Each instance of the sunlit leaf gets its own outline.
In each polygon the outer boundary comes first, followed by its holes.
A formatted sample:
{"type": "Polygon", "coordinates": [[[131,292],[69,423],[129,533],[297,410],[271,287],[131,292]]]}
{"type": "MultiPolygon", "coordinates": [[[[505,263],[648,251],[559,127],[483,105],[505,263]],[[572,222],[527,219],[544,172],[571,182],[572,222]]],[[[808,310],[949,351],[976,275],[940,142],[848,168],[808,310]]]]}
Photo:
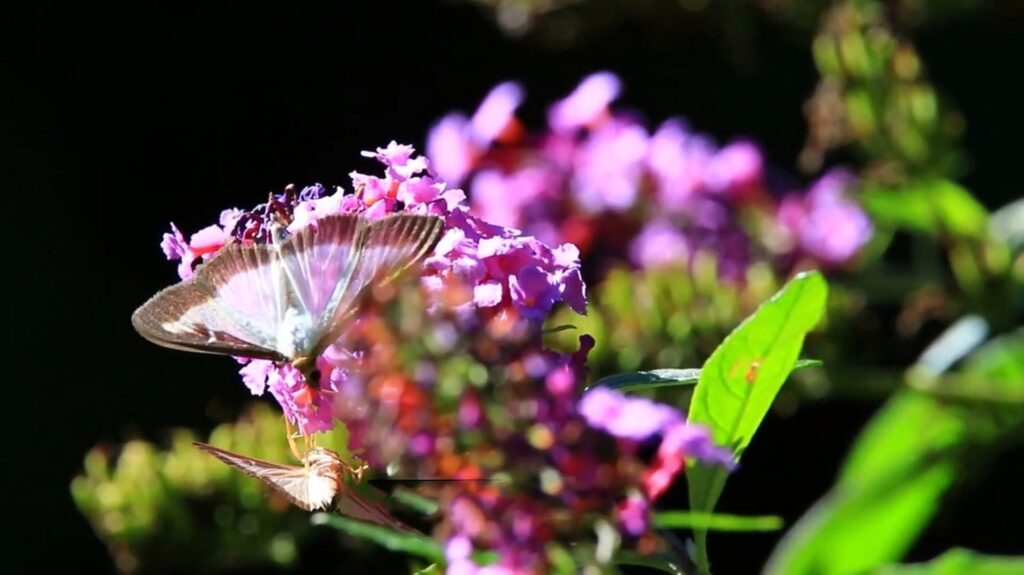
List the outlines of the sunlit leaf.
{"type": "Polygon", "coordinates": [[[427,536],[410,533],[398,532],[385,527],[329,513],[315,513],[312,518],[313,524],[330,526],[351,536],[369,540],[389,550],[403,552],[418,556],[433,561],[438,561],[444,558],[443,549],[437,542],[427,536]]]}
{"type": "Polygon", "coordinates": [[[437,512],[438,508],[437,501],[408,489],[398,488],[391,495],[396,501],[425,515],[431,515],[437,512]]]}
{"type": "Polygon", "coordinates": [[[601,386],[622,391],[635,391],[663,387],[671,387],[695,385],[699,379],[700,369],[658,369],[646,371],[620,373],[602,378],[595,382],[590,388],[601,386]]]}
{"type": "Polygon", "coordinates": [[[954,548],[948,551],[930,562],[900,565],[888,565],[872,571],[870,575],[1017,575],[1024,572],[1024,557],[1009,557],[986,555],[965,549],[954,548]]]}
{"type": "MultiPolygon", "coordinates": [[[[806,272],[795,277],[732,332],[713,353],[702,369],[690,406],[689,421],[707,426],[717,443],[732,447],[737,459],[746,448],[782,386],[796,364],[806,334],[817,325],[823,316],[828,291],[826,282],[819,272],[806,272]]],[[[708,513],[713,510],[722,492],[728,473],[723,467],[696,464],[687,471],[691,510],[708,513]]],[[[695,532],[699,566],[703,573],[709,570],[706,552],[706,531],[697,528],[695,532]]]]}
{"type": "MultiPolygon", "coordinates": [[[[975,461],[991,450],[999,436],[1019,428],[1024,421],[1024,405],[1001,405],[978,401],[976,395],[981,389],[1008,397],[1024,395],[1024,331],[991,341],[969,356],[963,369],[940,379],[947,397],[906,388],[896,394],[871,420],[858,438],[841,471],[837,484],[787,533],[771,557],[765,573],[784,575],[849,575],[865,573],[887,563],[900,560],[935,515],[944,496],[956,480],[979,468],[975,461]]],[[[920,366],[909,373],[919,379],[929,370],[920,366]]]]}
{"type": "Polygon", "coordinates": [[[670,558],[662,555],[645,555],[630,551],[620,551],[615,557],[615,563],[619,565],[644,567],[675,575],[684,575],[684,571],[670,558]]]}
{"type": "Polygon", "coordinates": [[[862,202],[878,224],[928,234],[949,234],[968,237],[980,237],[986,234],[988,223],[988,212],[968,191],[954,182],[942,178],[917,181],[897,188],[879,187],[867,188],[861,195],[862,202]]]}
{"type": "MultiPolygon", "coordinates": [[[[700,375],[700,369],[690,368],[688,369],[658,369],[645,371],[621,373],[602,378],[592,384],[588,389],[601,386],[625,392],[637,391],[665,387],[675,387],[696,385],[700,375]]],[[[797,361],[792,371],[804,368],[819,366],[823,363],[818,360],[807,359],[797,361]]]]}
{"type": "Polygon", "coordinates": [[[664,528],[677,529],[681,528],[694,529],[703,529],[711,531],[752,532],[777,531],[783,528],[784,524],[783,519],[777,516],[744,516],[724,514],[716,514],[686,511],[666,511],[654,513],[653,525],[658,528],[664,528]]]}

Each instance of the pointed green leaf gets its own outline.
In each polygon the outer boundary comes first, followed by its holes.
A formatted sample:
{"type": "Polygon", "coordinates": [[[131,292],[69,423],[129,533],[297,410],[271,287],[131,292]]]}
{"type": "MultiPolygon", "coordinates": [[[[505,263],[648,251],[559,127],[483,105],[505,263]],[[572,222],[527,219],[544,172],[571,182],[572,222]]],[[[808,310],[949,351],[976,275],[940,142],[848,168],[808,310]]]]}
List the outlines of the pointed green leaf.
{"type": "MultiPolygon", "coordinates": [[[[665,387],[675,387],[695,385],[699,381],[700,369],[690,368],[688,369],[659,369],[644,371],[622,373],[604,377],[595,382],[588,389],[600,386],[624,392],[630,392],[665,387]]],[[[823,365],[820,360],[806,359],[797,361],[792,370],[823,365]]]]}
{"type": "MultiPolygon", "coordinates": [[[[789,530],[772,555],[765,571],[768,575],[850,575],[868,573],[889,562],[898,561],[909,550],[941,506],[942,499],[954,482],[979,469],[975,459],[992,452],[1001,435],[1019,430],[1024,422],[1022,405],[965,399],[980,390],[1006,398],[1024,396],[1024,329],[987,342],[968,357],[961,371],[944,376],[930,387],[944,391],[941,395],[916,391],[922,384],[897,392],[863,429],[842,468],[837,484],[789,530]]],[[[920,379],[931,369],[926,362],[909,371],[908,379],[920,379]]]]}
{"type": "Polygon", "coordinates": [[[395,531],[382,526],[353,519],[329,513],[317,513],[312,516],[313,523],[319,525],[327,525],[352,536],[369,540],[389,550],[404,552],[433,561],[441,561],[444,556],[443,550],[437,542],[430,538],[423,535],[395,531]]]}
{"type": "Polygon", "coordinates": [[[879,225],[936,235],[945,234],[968,237],[980,237],[987,233],[988,217],[986,209],[965,189],[954,182],[943,179],[927,179],[909,183],[898,188],[873,187],[864,190],[860,197],[866,208],[879,225]]]}
{"type": "MultiPolygon", "coordinates": [[[[714,352],[703,367],[691,401],[689,420],[707,427],[718,444],[732,447],[737,460],[746,448],[782,386],[796,364],[806,334],[818,324],[824,313],[828,288],[820,272],[806,272],[795,277],[732,332],[714,352]]],[[[718,501],[728,473],[723,467],[696,464],[687,471],[691,510],[701,512],[711,512],[718,501]]],[[[695,533],[699,567],[705,574],[709,570],[706,553],[706,531],[698,529],[695,533]]]]}
{"type": "Polygon", "coordinates": [[[642,390],[663,387],[671,387],[695,385],[699,379],[700,369],[660,369],[645,371],[620,373],[602,378],[592,384],[588,389],[600,386],[625,392],[642,390]]]}
{"type": "Polygon", "coordinates": [[[674,575],[684,575],[684,571],[668,557],[660,555],[644,555],[636,552],[628,551],[620,551],[615,557],[614,562],[619,565],[623,565],[645,567],[674,575]]]}
{"type": "Polygon", "coordinates": [[[703,529],[711,531],[752,532],[777,531],[783,528],[783,521],[781,517],[775,516],[744,516],[724,514],[716,514],[686,511],[662,511],[654,514],[653,525],[658,528],[678,529],[682,528],[693,529],[703,529]]]}
{"type": "Polygon", "coordinates": [[[1024,572],[1024,557],[1016,556],[1000,556],[986,555],[965,549],[953,548],[930,562],[913,564],[884,566],[872,572],[872,575],[961,575],[965,574],[976,575],[1017,575],[1024,572]]]}

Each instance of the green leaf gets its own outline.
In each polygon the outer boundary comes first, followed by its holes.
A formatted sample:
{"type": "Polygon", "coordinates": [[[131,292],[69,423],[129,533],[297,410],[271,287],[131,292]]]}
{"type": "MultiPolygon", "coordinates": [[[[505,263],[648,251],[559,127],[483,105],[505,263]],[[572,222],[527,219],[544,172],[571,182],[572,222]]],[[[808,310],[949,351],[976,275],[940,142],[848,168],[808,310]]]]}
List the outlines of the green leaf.
{"type": "MultiPolygon", "coordinates": [[[[1024,330],[988,342],[968,357],[962,371],[941,378],[941,383],[932,386],[945,392],[941,397],[914,389],[904,389],[895,394],[862,431],[842,468],[837,484],[796,523],[776,548],[764,573],[771,575],[849,575],[865,573],[889,562],[898,561],[914,543],[941,506],[942,499],[954,482],[981,468],[977,459],[991,453],[1000,436],[1020,428],[1024,421],[1021,404],[1005,405],[977,401],[979,391],[1009,397],[1024,395],[1024,330]]],[[[920,379],[930,372],[939,378],[925,362],[908,371],[908,380],[920,379]]]]}
{"type": "Polygon", "coordinates": [[[657,570],[674,575],[684,575],[684,571],[667,556],[659,555],[644,555],[636,552],[628,551],[620,551],[615,557],[614,562],[619,565],[640,566],[657,570]]]}
{"type": "Polygon", "coordinates": [[[954,413],[938,407],[933,399],[918,393],[902,391],[892,398],[861,434],[835,488],[815,505],[784,537],[769,562],[766,574],[804,575],[817,574],[825,575],[858,574],[881,563],[900,558],[937,510],[938,500],[951,485],[956,475],[956,461],[951,452],[964,433],[963,424],[954,413]]]}
{"type": "Polygon", "coordinates": [[[550,328],[546,328],[542,330],[542,335],[546,335],[559,333],[565,331],[575,330],[578,328],[574,325],[570,324],[562,324],[550,328]]]}
{"type": "Polygon", "coordinates": [[[873,571],[871,575],[960,575],[964,574],[977,575],[1017,575],[1024,572],[1024,557],[1004,557],[981,554],[967,549],[955,548],[947,551],[937,558],[926,563],[884,566],[873,571]]]}
{"type": "MultiPolygon", "coordinates": [[[[658,369],[645,371],[621,373],[605,377],[600,379],[587,388],[588,390],[598,386],[606,387],[624,392],[630,392],[665,387],[674,387],[695,385],[699,381],[700,369],[690,368],[688,369],[658,369]]],[[[792,371],[804,368],[813,367],[822,365],[821,360],[805,359],[796,362],[792,371]]]]}
{"type": "Polygon", "coordinates": [[[876,187],[865,189],[860,197],[867,210],[879,225],[934,235],[945,234],[968,237],[982,237],[987,233],[988,217],[986,209],[965,189],[952,181],[943,179],[923,179],[898,188],[876,187]]]}
{"type": "MultiPolygon", "coordinates": [[[[706,426],[717,444],[731,446],[737,460],[748,445],[778,392],[796,364],[806,334],[818,324],[824,313],[828,287],[820,272],[806,272],[796,276],[733,331],[713,353],[703,367],[691,401],[688,421],[706,426]]],[[[728,474],[724,467],[696,464],[687,470],[690,506],[693,511],[711,512],[719,499],[728,474]]],[[[698,551],[698,566],[702,573],[709,572],[706,551],[706,530],[697,529],[695,535],[698,551]]]]}
{"type": "Polygon", "coordinates": [[[674,529],[684,528],[714,531],[745,532],[755,532],[776,531],[782,529],[784,524],[782,518],[778,516],[744,516],[724,514],[715,514],[685,511],[662,511],[654,514],[653,523],[655,527],[674,529]]]}
{"type": "Polygon", "coordinates": [[[602,378],[593,383],[588,389],[600,386],[627,392],[663,387],[670,387],[696,385],[701,370],[693,368],[691,369],[658,369],[646,371],[620,373],[602,378]]]}
{"type": "Polygon", "coordinates": [[[417,511],[425,515],[432,515],[438,511],[438,504],[436,500],[422,495],[411,490],[402,488],[396,488],[390,496],[400,503],[417,511]]]}
{"type": "Polygon", "coordinates": [[[328,513],[317,513],[312,516],[312,522],[317,525],[327,525],[354,537],[370,540],[387,549],[408,553],[433,561],[439,561],[443,559],[444,555],[442,547],[434,540],[423,535],[394,531],[382,526],[328,513]]]}

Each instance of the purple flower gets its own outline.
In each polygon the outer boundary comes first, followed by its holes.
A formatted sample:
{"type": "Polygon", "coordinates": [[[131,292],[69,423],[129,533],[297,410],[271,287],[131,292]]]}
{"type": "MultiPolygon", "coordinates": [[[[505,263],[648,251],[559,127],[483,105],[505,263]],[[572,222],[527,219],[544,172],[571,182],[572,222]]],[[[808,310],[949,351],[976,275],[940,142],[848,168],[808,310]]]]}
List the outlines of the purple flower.
{"type": "Polygon", "coordinates": [[[551,170],[538,166],[529,166],[509,174],[504,174],[496,170],[481,170],[473,179],[471,191],[473,212],[484,220],[494,224],[523,230],[524,225],[530,224],[532,228],[536,224],[535,216],[539,214],[545,219],[545,210],[552,203],[558,201],[561,178],[551,170]]]}
{"type": "Polygon", "coordinates": [[[487,146],[498,139],[514,120],[516,110],[523,101],[523,90],[519,84],[512,82],[505,82],[496,86],[486,95],[469,122],[470,133],[477,144],[481,146],[487,146]]]}
{"type": "Polygon", "coordinates": [[[824,266],[841,266],[853,259],[870,239],[873,232],[871,220],[859,205],[846,197],[846,191],[853,186],[855,180],[852,175],[843,170],[833,170],[820,178],[803,198],[792,195],[784,199],[779,208],[778,219],[798,240],[800,249],[824,266]]]}
{"type": "Polygon", "coordinates": [[[471,118],[467,119],[463,114],[453,113],[444,117],[431,128],[427,137],[426,150],[434,173],[447,182],[457,185],[462,183],[482,151],[503,135],[515,122],[515,112],[523,98],[522,88],[514,82],[505,82],[494,87],[485,97],[471,118]]]}
{"type": "Polygon", "coordinates": [[[647,470],[644,481],[645,493],[649,502],[657,499],[668,487],[685,466],[685,458],[692,457],[707,463],[722,465],[732,470],[733,460],[731,451],[715,444],[709,432],[703,427],[686,422],[682,414],[673,408],[641,397],[631,397],[600,386],[588,391],[579,402],[578,412],[590,426],[620,438],[636,441],[642,441],[659,435],[661,439],[655,461],[647,470]]]}
{"type": "Polygon", "coordinates": [[[576,157],[572,188],[576,200],[584,211],[593,213],[607,210],[619,212],[627,210],[635,203],[639,193],[648,146],[648,135],[643,126],[615,119],[603,125],[592,133],[579,149],[576,157]]]}
{"type": "Polygon", "coordinates": [[[635,440],[644,440],[661,433],[672,423],[682,421],[682,415],[671,407],[657,403],[645,398],[630,398],[618,392],[602,387],[597,387],[587,392],[579,402],[578,412],[590,426],[604,431],[617,437],[635,440]]]}
{"type": "Polygon", "coordinates": [[[179,277],[184,280],[189,279],[194,276],[193,265],[196,259],[209,257],[221,248],[230,236],[225,230],[216,225],[209,226],[192,235],[189,242],[185,242],[183,233],[171,222],[172,233],[164,233],[161,244],[161,248],[168,260],[180,260],[178,271],[179,277]]]}
{"type": "Polygon", "coordinates": [[[705,185],[710,192],[720,195],[731,201],[738,201],[750,198],[760,189],[763,176],[763,158],[759,148],[749,141],[739,141],[722,148],[713,156],[705,174],[705,185]]]}
{"type": "Polygon", "coordinates": [[[691,245],[679,228],[664,220],[655,220],[645,225],[643,229],[631,242],[629,252],[631,261],[640,268],[649,268],[670,265],[686,265],[689,261],[691,253],[691,245]]]}
{"type": "Polygon", "coordinates": [[[548,121],[550,128],[556,132],[571,132],[583,127],[590,127],[607,114],[608,107],[619,95],[621,84],[617,76],[609,72],[599,72],[586,77],[575,90],[562,100],[553,105],[548,112],[548,121]]]}
{"type": "MultiPolygon", "coordinates": [[[[392,141],[387,146],[362,154],[380,161],[384,167],[383,177],[351,172],[355,193],[347,194],[340,188],[328,196],[322,185],[309,186],[298,193],[293,185],[249,211],[230,209],[221,213],[220,224],[201,229],[186,243],[183,235],[172,223],[172,232],[164,236],[161,247],[168,259],[180,259],[179,274],[184,278],[191,277],[195,259],[211,257],[233,237],[237,242],[268,242],[272,221],[285,221],[291,234],[327,216],[342,213],[360,213],[374,219],[397,211],[437,215],[445,218],[446,228],[434,251],[423,263],[423,286],[435,293],[456,282],[474,294],[467,304],[501,313],[515,308],[521,317],[542,321],[555,303],[563,300],[579,313],[585,313],[586,297],[580,269],[579,253],[575,246],[562,245],[554,249],[519,230],[489,223],[470,214],[465,194],[428,174],[428,159],[415,153],[415,148],[392,141]]],[[[243,381],[252,394],[260,395],[268,388],[286,414],[304,434],[331,429],[332,423],[329,396],[339,389],[352,365],[350,356],[334,353],[332,345],[319,360],[323,381],[319,390],[309,386],[294,367],[266,361],[247,361],[240,371],[243,381]]],[[[494,115],[511,114],[519,97],[507,87],[497,92],[478,118],[481,130],[495,128],[494,115]]]]}
{"type": "Polygon", "coordinates": [[[709,138],[691,133],[681,119],[672,119],[663,123],[650,139],[646,163],[656,183],[656,196],[661,207],[671,212],[678,212],[684,209],[690,199],[702,189],[706,172],[715,152],[713,143],[709,138]]]}
{"type": "Polygon", "coordinates": [[[469,126],[467,118],[460,114],[449,114],[436,123],[430,130],[427,138],[426,149],[431,162],[431,169],[442,179],[455,184],[461,184],[472,168],[479,151],[469,135],[469,126]]]}
{"type": "Polygon", "coordinates": [[[627,497],[618,507],[617,512],[619,523],[623,531],[634,537],[638,537],[646,533],[649,527],[649,501],[638,494],[627,497]]]}

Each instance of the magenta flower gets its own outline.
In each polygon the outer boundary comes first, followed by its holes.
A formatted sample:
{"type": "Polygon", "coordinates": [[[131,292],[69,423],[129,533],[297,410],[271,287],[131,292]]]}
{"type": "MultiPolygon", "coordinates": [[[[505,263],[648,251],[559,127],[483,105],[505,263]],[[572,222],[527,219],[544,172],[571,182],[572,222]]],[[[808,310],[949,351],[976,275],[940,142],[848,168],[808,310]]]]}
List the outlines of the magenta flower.
{"type": "Polygon", "coordinates": [[[677,476],[685,467],[685,458],[692,457],[707,463],[724,466],[731,470],[734,466],[733,455],[729,449],[716,445],[706,428],[686,422],[682,414],[671,407],[640,397],[630,397],[616,391],[601,387],[596,387],[585,394],[579,404],[579,413],[590,426],[620,438],[635,441],[642,441],[657,436],[661,437],[655,462],[647,469],[644,483],[646,499],[652,501],[660,497],[677,476]]]}
{"type": "Polygon", "coordinates": [[[516,110],[523,101],[523,90],[519,84],[512,82],[504,82],[494,87],[485,97],[471,118],[469,124],[470,135],[479,146],[484,147],[499,139],[514,121],[516,110]]]}
{"type": "MultiPolygon", "coordinates": [[[[220,216],[220,225],[212,225],[193,235],[187,244],[182,233],[172,224],[172,233],[165,234],[161,246],[167,258],[180,260],[179,273],[184,279],[192,276],[192,266],[197,259],[211,257],[231,238],[244,242],[268,242],[270,221],[284,219],[291,234],[325,217],[337,213],[362,213],[372,218],[398,211],[435,214],[446,218],[446,230],[423,268],[423,285],[435,294],[454,282],[470,287],[474,297],[466,304],[473,308],[486,308],[500,314],[514,309],[520,317],[541,321],[557,302],[563,301],[579,313],[586,313],[586,294],[579,267],[579,251],[569,243],[553,248],[519,230],[489,223],[470,214],[465,194],[428,174],[428,159],[415,153],[414,147],[393,142],[362,155],[378,160],[385,168],[382,176],[351,173],[355,193],[346,194],[340,187],[328,195],[322,185],[310,186],[299,192],[292,186],[250,211],[226,210],[220,216]]],[[[244,383],[256,396],[268,389],[303,434],[331,429],[330,395],[338,391],[352,365],[351,358],[330,349],[320,358],[323,384],[319,390],[309,387],[294,368],[265,361],[248,361],[240,371],[244,383]]],[[[481,135],[498,126],[497,117],[514,111],[517,96],[510,87],[496,93],[477,118],[481,135]]]]}
{"type": "Polygon", "coordinates": [[[720,149],[713,157],[707,167],[705,175],[705,185],[710,192],[721,195],[731,201],[741,201],[755,196],[762,187],[763,173],[763,158],[759,148],[749,141],[739,141],[720,149]]]}
{"type": "Polygon", "coordinates": [[[603,211],[622,212],[633,206],[639,193],[648,146],[648,135],[644,128],[636,124],[617,120],[605,123],[591,133],[589,138],[581,145],[577,153],[572,188],[577,202],[584,211],[594,213],[603,211]]]}
{"type": "Polygon", "coordinates": [[[683,120],[673,119],[663,123],[651,137],[649,143],[647,162],[647,167],[656,183],[656,196],[661,208],[673,212],[682,211],[694,195],[702,191],[705,179],[705,173],[715,153],[714,144],[708,137],[690,133],[683,120]]]}
{"type": "Polygon", "coordinates": [[[617,76],[609,72],[599,72],[586,77],[575,90],[562,100],[553,105],[548,112],[548,121],[550,128],[556,132],[569,132],[586,127],[592,127],[607,115],[609,105],[618,97],[621,87],[621,83],[617,76]]]}
{"type": "Polygon", "coordinates": [[[460,185],[473,167],[478,156],[495,141],[500,139],[515,123],[515,112],[523,98],[522,88],[514,82],[506,82],[496,86],[487,94],[470,119],[459,113],[447,115],[433,126],[428,134],[426,150],[436,176],[452,184],[460,185]]]}
{"type": "Polygon", "coordinates": [[[640,268],[649,268],[670,265],[685,265],[689,262],[691,255],[691,248],[690,243],[679,228],[663,220],[654,220],[646,225],[640,233],[634,237],[630,245],[629,252],[632,263],[640,268]]]}
{"type": "Polygon", "coordinates": [[[800,250],[824,266],[836,268],[852,261],[870,239],[873,232],[873,227],[870,219],[861,206],[846,196],[847,191],[853,187],[855,179],[846,171],[837,169],[823,175],[811,188],[805,196],[788,195],[781,203],[778,212],[778,221],[795,236],[800,250]]]}
{"type": "Polygon", "coordinates": [[[333,428],[332,402],[334,393],[339,390],[340,379],[344,379],[344,372],[337,370],[325,359],[321,358],[318,366],[325,375],[319,389],[311,388],[303,378],[300,372],[289,364],[278,364],[264,360],[250,360],[240,371],[244,383],[254,395],[262,395],[267,388],[280,405],[285,415],[304,434],[328,431],[333,428]]]}

